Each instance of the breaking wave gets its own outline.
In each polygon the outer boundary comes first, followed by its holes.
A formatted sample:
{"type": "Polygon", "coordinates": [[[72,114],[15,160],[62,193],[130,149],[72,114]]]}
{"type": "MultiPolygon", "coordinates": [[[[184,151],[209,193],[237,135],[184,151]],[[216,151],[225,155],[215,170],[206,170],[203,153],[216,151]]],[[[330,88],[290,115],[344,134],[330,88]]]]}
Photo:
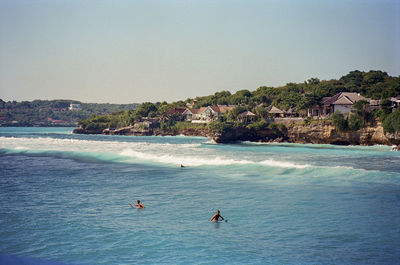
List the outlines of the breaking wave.
{"type": "Polygon", "coordinates": [[[210,142],[200,143],[160,143],[138,142],[100,141],[71,139],[39,138],[22,138],[0,137],[0,152],[7,155],[18,154],[37,156],[48,156],[60,158],[68,158],[78,160],[98,162],[136,163],[153,164],[176,166],[183,165],[192,167],[207,166],[253,165],[272,167],[293,168],[300,169],[310,167],[308,164],[298,164],[286,161],[280,161],[272,159],[264,159],[257,160],[252,157],[239,155],[233,152],[222,152],[219,150],[207,147],[210,142]]]}

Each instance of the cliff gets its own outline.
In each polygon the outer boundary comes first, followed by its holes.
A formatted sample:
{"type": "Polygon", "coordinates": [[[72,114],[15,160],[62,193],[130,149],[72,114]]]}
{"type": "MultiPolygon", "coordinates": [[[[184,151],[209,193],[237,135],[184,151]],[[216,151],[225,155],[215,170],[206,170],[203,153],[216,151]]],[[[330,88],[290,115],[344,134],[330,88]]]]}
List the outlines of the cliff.
{"type": "Polygon", "coordinates": [[[268,129],[268,128],[260,130],[253,130],[245,128],[233,128],[223,133],[215,134],[212,138],[218,143],[224,143],[238,141],[278,142],[301,143],[326,144],[347,145],[400,145],[400,134],[385,134],[383,128],[380,124],[374,127],[366,127],[356,131],[339,132],[329,123],[322,123],[320,124],[313,124],[305,126],[300,124],[287,127],[287,130],[268,129]]]}
{"type": "Polygon", "coordinates": [[[82,128],[76,128],[73,133],[85,134],[127,135],[146,136],[154,135],[167,136],[181,135],[190,136],[201,136],[211,138],[218,143],[227,143],[241,141],[268,142],[310,143],[317,144],[355,145],[374,145],[378,144],[385,145],[400,145],[400,134],[384,134],[383,127],[379,124],[374,127],[367,127],[363,128],[358,131],[338,132],[333,125],[328,122],[324,123],[320,123],[307,125],[295,124],[283,129],[273,128],[267,128],[258,130],[250,129],[246,127],[234,128],[227,129],[222,132],[214,132],[209,129],[186,129],[180,130],[158,129],[138,129],[132,126],[115,129],[94,130],[90,131],[82,128]]]}
{"type": "Polygon", "coordinates": [[[382,126],[380,125],[373,127],[366,127],[357,131],[339,132],[330,124],[314,124],[316,125],[303,126],[299,125],[288,128],[288,142],[299,143],[329,144],[350,145],[373,145],[380,144],[385,145],[400,144],[399,137],[394,135],[385,135],[382,126]]]}

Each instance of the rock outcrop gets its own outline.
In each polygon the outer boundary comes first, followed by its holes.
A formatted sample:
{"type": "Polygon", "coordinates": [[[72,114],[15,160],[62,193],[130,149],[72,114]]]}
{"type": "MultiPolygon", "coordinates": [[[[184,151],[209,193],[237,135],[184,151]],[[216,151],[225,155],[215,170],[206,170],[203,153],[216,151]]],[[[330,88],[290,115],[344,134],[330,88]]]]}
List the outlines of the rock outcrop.
{"type": "Polygon", "coordinates": [[[103,130],[101,129],[97,130],[93,129],[91,130],[85,129],[81,127],[80,127],[73,129],[73,133],[80,134],[102,134],[103,130]]]}
{"type": "Polygon", "coordinates": [[[280,142],[287,141],[287,136],[284,132],[277,130],[267,128],[260,130],[255,130],[244,127],[234,128],[228,129],[221,133],[215,133],[212,138],[215,142],[220,143],[227,143],[241,141],[266,142],[280,142]]]}
{"type": "Polygon", "coordinates": [[[111,135],[127,135],[144,136],[148,136],[153,135],[153,132],[151,130],[147,129],[140,129],[136,128],[133,126],[126,126],[128,127],[123,127],[115,129],[110,129],[108,128],[103,130],[102,133],[102,134],[111,135]]]}
{"type": "Polygon", "coordinates": [[[356,145],[374,145],[379,144],[386,145],[390,145],[394,143],[392,139],[388,138],[383,131],[383,127],[379,125],[375,127],[369,127],[363,128],[357,131],[343,132],[338,132],[333,125],[327,124],[315,124],[313,125],[305,126],[297,125],[288,128],[288,141],[295,143],[303,143],[326,144],[356,145]]]}

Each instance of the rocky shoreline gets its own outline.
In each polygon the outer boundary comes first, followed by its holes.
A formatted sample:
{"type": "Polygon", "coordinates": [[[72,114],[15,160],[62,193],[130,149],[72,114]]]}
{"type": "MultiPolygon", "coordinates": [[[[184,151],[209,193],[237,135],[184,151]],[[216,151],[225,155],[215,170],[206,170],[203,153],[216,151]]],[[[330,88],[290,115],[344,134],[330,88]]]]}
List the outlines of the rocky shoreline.
{"type": "Polygon", "coordinates": [[[328,123],[319,123],[317,124],[303,125],[297,124],[288,127],[284,130],[271,129],[267,128],[259,130],[250,129],[245,127],[228,129],[221,133],[214,132],[208,129],[163,130],[159,129],[138,129],[132,126],[115,129],[93,130],[86,130],[80,127],[75,129],[72,133],[83,134],[125,135],[138,136],[174,136],[178,135],[193,136],[201,136],[211,138],[217,143],[229,143],[241,141],[262,142],[282,142],[307,144],[305,143],[322,144],[349,145],[385,145],[396,146],[400,149],[400,134],[385,134],[381,125],[379,124],[373,127],[366,127],[354,132],[338,132],[332,124],[328,123]]]}

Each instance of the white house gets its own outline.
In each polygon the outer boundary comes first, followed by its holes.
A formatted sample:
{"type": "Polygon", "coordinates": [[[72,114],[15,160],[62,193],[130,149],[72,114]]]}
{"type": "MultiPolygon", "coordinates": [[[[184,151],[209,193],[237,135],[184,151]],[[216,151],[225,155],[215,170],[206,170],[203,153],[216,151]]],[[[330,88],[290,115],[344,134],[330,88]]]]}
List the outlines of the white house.
{"type": "Polygon", "coordinates": [[[375,102],[371,102],[372,100],[368,98],[362,97],[359,93],[349,92],[341,92],[331,97],[327,97],[323,98],[320,104],[315,106],[309,110],[309,116],[325,116],[332,115],[336,110],[343,114],[347,114],[351,112],[353,105],[358,101],[364,100],[369,103],[376,104],[375,102]]]}
{"type": "Polygon", "coordinates": [[[237,106],[233,105],[215,105],[217,106],[212,106],[202,107],[198,109],[188,108],[181,114],[184,115],[186,120],[200,120],[207,121],[214,120],[220,116],[222,114],[224,114],[231,110],[232,110],[237,106]]]}
{"type": "Polygon", "coordinates": [[[206,109],[200,113],[200,116],[205,119],[209,120],[213,120],[217,119],[220,115],[224,114],[232,110],[237,106],[235,105],[217,105],[215,106],[210,106],[206,107],[206,109]]]}
{"type": "Polygon", "coordinates": [[[71,102],[69,109],[70,110],[81,110],[82,109],[81,104],[72,104],[71,102]]]}
{"type": "Polygon", "coordinates": [[[195,109],[191,108],[187,108],[182,114],[185,118],[187,120],[200,120],[202,118],[201,113],[207,109],[206,107],[201,107],[203,108],[195,109]]]}

